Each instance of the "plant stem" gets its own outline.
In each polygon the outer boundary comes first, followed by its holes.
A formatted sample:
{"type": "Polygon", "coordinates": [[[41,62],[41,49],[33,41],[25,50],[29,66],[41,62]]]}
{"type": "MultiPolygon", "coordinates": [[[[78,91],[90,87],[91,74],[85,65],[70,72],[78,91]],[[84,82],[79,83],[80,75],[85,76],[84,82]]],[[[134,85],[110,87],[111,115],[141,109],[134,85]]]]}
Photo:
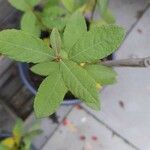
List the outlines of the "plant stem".
{"type": "Polygon", "coordinates": [[[117,60],[106,61],[100,62],[102,64],[109,67],[150,67],[150,57],[145,57],[147,58],[131,58],[127,59],[117,60]]]}

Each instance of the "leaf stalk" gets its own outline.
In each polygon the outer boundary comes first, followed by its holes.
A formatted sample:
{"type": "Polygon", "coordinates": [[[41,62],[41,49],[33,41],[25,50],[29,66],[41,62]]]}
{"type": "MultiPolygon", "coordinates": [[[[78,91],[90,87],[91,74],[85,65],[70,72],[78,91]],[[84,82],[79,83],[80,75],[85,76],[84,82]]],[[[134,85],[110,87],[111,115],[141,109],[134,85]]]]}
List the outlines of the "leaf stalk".
{"type": "Polygon", "coordinates": [[[115,60],[107,61],[99,62],[102,64],[109,67],[150,67],[150,57],[145,57],[147,58],[133,58],[125,59],[115,60]]]}

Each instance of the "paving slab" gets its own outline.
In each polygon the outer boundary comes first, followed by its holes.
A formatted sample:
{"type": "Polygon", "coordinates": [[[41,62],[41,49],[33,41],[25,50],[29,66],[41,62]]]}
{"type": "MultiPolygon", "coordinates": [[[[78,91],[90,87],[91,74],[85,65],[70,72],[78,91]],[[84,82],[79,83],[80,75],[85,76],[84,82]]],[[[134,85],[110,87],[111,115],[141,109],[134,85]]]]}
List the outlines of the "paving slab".
{"type": "Polygon", "coordinates": [[[42,134],[34,140],[33,145],[36,150],[41,150],[43,146],[52,135],[53,137],[54,132],[56,131],[59,126],[59,125],[72,109],[72,106],[61,106],[59,110],[57,111],[58,123],[54,123],[50,118],[45,118],[37,120],[34,114],[34,113],[28,117],[28,118],[25,122],[25,126],[28,127],[32,126],[33,123],[37,121],[38,121],[40,125],[41,123],[41,129],[43,130],[43,134],[42,134]]]}
{"type": "Polygon", "coordinates": [[[56,150],[131,150],[135,149],[131,147],[127,144],[121,139],[115,135],[114,135],[112,131],[111,131],[103,125],[101,124],[97,121],[90,115],[83,110],[74,108],[73,110],[52,137],[43,148],[42,150],[51,150],[49,149],[56,150]]]}
{"type": "MultiPolygon", "coordinates": [[[[116,23],[119,25],[124,27],[127,32],[131,32],[130,31],[135,25],[138,21],[141,16],[142,18],[142,16],[148,7],[149,3],[148,0],[110,0],[109,3],[109,8],[113,15],[116,19],[116,23]]],[[[100,18],[99,17],[99,11],[98,8],[95,14],[94,17],[96,19],[100,18]]]]}
{"type": "Polygon", "coordinates": [[[0,78],[2,76],[11,65],[13,62],[9,59],[5,57],[2,55],[0,55],[0,78]]]}
{"type": "Polygon", "coordinates": [[[14,125],[16,117],[15,113],[14,113],[4,104],[3,103],[1,99],[0,100],[0,133],[6,133],[7,132],[8,133],[12,131],[12,126],[14,125]]]}
{"type": "Polygon", "coordinates": [[[8,0],[1,0],[0,3],[0,31],[6,29],[17,28],[20,26],[20,22],[21,14],[23,14],[19,11],[18,11],[13,7],[9,4],[8,0]]]}
{"type": "Polygon", "coordinates": [[[138,23],[130,34],[129,36],[116,54],[116,58],[125,58],[134,57],[138,57],[143,58],[141,57],[146,57],[150,56],[150,37],[149,39],[150,33],[150,7],[145,13],[143,17],[140,19],[138,23]]]}
{"type": "Polygon", "coordinates": [[[149,0],[110,0],[109,3],[110,1],[109,5],[110,9],[111,10],[113,14],[116,18],[117,23],[122,26],[127,30],[125,31],[128,31],[134,26],[145,11],[146,10],[149,3],[149,0]]]}
{"type": "MultiPolygon", "coordinates": [[[[101,100],[102,106],[100,112],[95,112],[87,108],[97,119],[103,122],[116,132],[121,136],[130,142],[141,150],[150,150],[150,141],[149,143],[150,135],[150,77],[150,68],[115,68],[118,73],[118,83],[114,85],[107,87],[103,90],[101,100]]],[[[124,43],[120,48],[116,55],[116,59],[119,59],[133,57],[146,57],[150,56],[150,37],[149,39],[150,33],[150,10],[149,8],[139,22],[128,36],[124,43]]]]}

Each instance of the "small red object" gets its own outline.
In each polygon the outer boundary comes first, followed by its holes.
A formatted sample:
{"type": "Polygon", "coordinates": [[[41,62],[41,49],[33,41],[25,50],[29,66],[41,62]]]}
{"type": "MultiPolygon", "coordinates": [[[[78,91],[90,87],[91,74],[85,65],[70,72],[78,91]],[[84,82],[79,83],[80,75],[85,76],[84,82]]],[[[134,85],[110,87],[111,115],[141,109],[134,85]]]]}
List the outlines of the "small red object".
{"type": "Polygon", "coordinates": [[[97,141],[99,139],[95,136],[93,136],[91,137],[93,141],[97,141]]]}
{"type": "Polygon", "coordinates": [[[63,121],[63,125],[65,126],[68,125],[69,121],[65,118],[63,121]]]}
{"type": "Polygon", "coordinates": [[[75,109],[81,110],[83,108],[79,105],[74,106],[77,108],[75,109]]]}
{"type": "Polygon", "coordinates": [[[83,135],[81,135],[80,137],[80,141],[81,139],[82,141],[86,139],[87,138],[83,135]]]}

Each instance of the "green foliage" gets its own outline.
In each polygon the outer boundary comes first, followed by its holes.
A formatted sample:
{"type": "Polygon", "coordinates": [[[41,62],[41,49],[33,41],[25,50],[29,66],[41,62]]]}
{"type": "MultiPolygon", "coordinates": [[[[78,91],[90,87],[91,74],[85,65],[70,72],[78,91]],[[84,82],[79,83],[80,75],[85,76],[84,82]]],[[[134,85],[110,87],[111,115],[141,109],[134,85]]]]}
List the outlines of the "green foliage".
{"type": "Polygon", "coordinates": [[[75,3],[74,0],[61,0],[61,1],[65,7],[68,11],[73,12],[74,11],[74,7],[75,3]]]}
{"type": "Polygon", "coordinates": [[[39,27],[38,21],[35,15],[30,11],[28,12],[26,12],[23,16],[21,22],[21,29],[24,31],[34,35],[34,36],[39,37],[41,32],[40,25],[39,27]]]}
{"type": "Polygon", "coordinates": [[[52,6],[59,5],[60,1],[61,0],[46,0],[45,4],[45,8],[46,7],[52,6]]]}
{"type": "Polygon", "coordinates": [[[65,29],[63,39],[64,45],[66,49],[67,52],[69,52],[70,48],[78,41],[76,40],[80,40],[78,39],[83,36],[84,33],[86,33],[87,29],[84,17],[78,12],[77,12],[73,14],[68,21],[68,22],[65,29]]]}
{"type": "Polygon", "coordinates": [[[32,127],[28,129],[24,128],[23,121],[21,119],[17,119],[16,122],[16,123],[12,131],[12,135],[9,137],[5,139],[0,142],[0,150],[29,150],[31,149],[31,145],[33,138],[34,138],[41,134],[42,132],[42,131],[39,127],[37,128],[32,128],[36,125],[37,127],[37,123],[33,124],[33,127],[32,127]]]}
{"type": "Polygon", "coordinates": [[[75,0],[74,3],[74,11],[79,10],[85,9],[84,8],[88,0],[75,0]]]}
{"type": "Polygon", "coordinates": [[[108,6],[108,0],[98,0],[98,4],[100,8],[101,15],[103,16],[107,10],[108,6]]]}
{"type": "Polygon", "coordinates": [[[99,110],[100,107],[99,102],[98,93],[96,89],[96,82],[90,77],[86,71],[75,63],[71,61],[65,60],[63,61],[61,61],[61,70],[63,77],[65,83],[68,88],[68,90],[72,92],[75,96],[79,98],[83,101],[90,107],[96,110],[99,110]]]}
{"type": "Polygon", "coordinates": [[[9,0],[9,1],[11,4],[13,6],[17,9],[23,11],[28,11],[32,9],[32,7],[36,5],[37,3],[38,5],[39,0],[18,0],[20,1],[16,0],[9,0]]]}
{"type": "Polygon", "coordinates": [[[0,32],[0,53],[2,53],[9,57],[18,61],[27,62],[31,62],[36,63],[51,60],[55,59],[54,58],[54,51],[49,47],[40,39],[33,36],[20,30],[10,29],[12,30],[7,30],[0,32]]]}
{"type": "Polygon", "coordinates": [[[56,18],[43,17],[42,20],[43,24],[47,27],[51,29],[53,28],[57,28],[58,30],[62,30],[65,26],[67,21],[67,17],[65,18],[60,18],[62,17],[56,18]]]}
{"type": "Polygon", "coordinates": [[[47,77],[42,83],[39,88],[34,103],[34,109],[37,117],[44,117],[48,116],[56,111],[57,107],[58,108],[62,102],[65,95],[67,91],[67,89],[62,78],[61,73],[60,75],[59,69],[52,74],[47,77]]]}
{"type": "Polygon", "coordinates": [[[103,15],[103,19],[109,24],[114,24],[116,21],[114,17],[111,12],[107,9],[107,10],[103,15]]]}
{"type": "Polygon", "coordinates": [[[24,14],[21,21],[21,29],[24,31],[34,35],[34,36],[39,37],[40,37],[41,31],[44,28],[46,28],[42,21],[41,15],[40,17],[38,14],[40,12],[37,12],[34,10],[35,6],[39,3],[40,0],[9,0],[10,4],[16,8],[17,9],[24,12],[24,14]]]}
{"type": "Polygon", "coordinates": [[[124,32],[122,28],[114,25],[107,25],[109,26],[104,26],[97,28],[95,28],[85,34],[81,37],[71,49],[69,54],[69,58],[74,61],[79,63],[86,62],[91,62],[96,61],[105,57],[106,57],[112,53],[117,49],[119,45],[122,41],[124,37],[124,32]]]}
{"type": "Polygon", "coordinates": [[[59,33],[57,29],[56,28],[52,30],[50,38],[50,42],[53,49],[56,53],[57,56],[60,52],[61,48],[61,38],[59,33]]]}
{"type": "MultiPolygon", "coordinates": [[[[74,95],[90,107],[96,110],[100,110],[100,104],[98,92],[102,84],[103,85],[111,84],[115,82],[116,73],[110,68],[108,68],[99,64],[100,60],[106,57],[112,53],[118,48],[124,37],[124,31],[122,28],[115,25],[106,25],[114,22],[114,19],[107,7],[109,2],[105,0],[98,1],[98,3],[102,17],[102,23],[90,20],[89,23],[94,23],[87,32],[86,20],[85,22],[84,14],[90,11],[94,11],[96,0],[68,0],[56,0],[47,1],[44,5],[43,11],[37,12],[33,7],[38,4],[39,0],[10,0],[11,4],[18,9],[25,12],[21,22],[21,30],[15,30],[13,29],[0,32],[0,53],[18,61],[36,64],[30,69],[35,73],[46,77],[41,84],[36,95],[34,103],[34,109],[37,117],[45,117],[50,115],[56,111],[56,110],[63,101],[63,99],[67,91],[71,91],[74,95]],[[48,43],[44,43],[45,39],[39,39],[41,31],[46,31],[51,35],[46,40],[51,41],[48,43]]],[[[26,144],[26,148],[23,149],[28,149],[31,142],[27,137],[31,138],[31,134],[28,134],[24,140],[26,144]]]]}
{"type": "Polygon", "coordinates": [[[27,2],[25,3],[28,3],[31,7],[32,5],[32,7],[37,5],[38,4],[40,0],[23,0],[27,2]]]}
{"type": "Polygon", "coordinates": [[[10,150],[8,147],[2,144],[0,144],[0,150],[10,150]]]}
{"type": "Polygon", "coordinates": [[[87,65],[85,68],[92,78],[95,79],[96,82],[102,85],[106,85],[115,83],[116,81],[116,75],[117,75],[115,71],[111,68],[103,66],[99,64],[95,64],[97,65],[87,65]]]}
{"type": "Polygon", "coordinates": [[[92,29],[98,27],[104,26],[108,24],[107,23],[105,20],[101,19],[100,20],[92,21],[90,25],[90,29],[92,29]]]}
{"type": "Polygon", "coordinates": [[[66,14],[66,10],[58,6],[51,6],[51,4],[48,8],[48,6],[44,8],[43,12],[42,13],[42,17],[56,18],[62,15],[62,14],[65,15],[66,14]]]}
{"type": "Polygon", "coordinates": [[[31,69],[31,71],[35,73],[43,76],[47,76],[51,74],[55,73],[55,71],[59,69],[59,64],[55,62],[43,62],[45,63],[41,63],[34,65],[31,69]]]}
{"type": "Polygon", "coordinates": [[[27,11],[31,9],[31,7],[27,4],[25,0],[18,0],[20,1],[16,0],[9,0],[9,1],[11,4],[13,6],[17,9],[23,11],[27,11]]]}
{"type": "Polygon", "coordinates": [[[108,8],[108,6],[109,0],[98,0],[97,2],[100,14],[102,18],[102,20],[103,20],[108,24],[114,24],[115,22],[115,18],[114,17],[108,8]]]}
{"type": "Polygon", "coordinates": [[[59,28],[57,29],[62,30],[65,26],[67,21],[66,10],[58,6],[54,6],[56,5],[53,6],[45,7],[41,15],[41,19],[43,24],[47,27],[51,29],[55,28],[59,28]]]}
{"type": "Polygon", "coordinates": [[[22,146],[21,150],[30,150],[31,148],[32,141],[28,138],[25,137],[24,140],[24,144],[26,145],[22,146]]]}
{"type": "Polygon", "coordinates": [[[17,119],[16,122],[16,123],[13,129],[13,135],[22,135],[23,133],[23,123],[21,119],[17,119]]]}

